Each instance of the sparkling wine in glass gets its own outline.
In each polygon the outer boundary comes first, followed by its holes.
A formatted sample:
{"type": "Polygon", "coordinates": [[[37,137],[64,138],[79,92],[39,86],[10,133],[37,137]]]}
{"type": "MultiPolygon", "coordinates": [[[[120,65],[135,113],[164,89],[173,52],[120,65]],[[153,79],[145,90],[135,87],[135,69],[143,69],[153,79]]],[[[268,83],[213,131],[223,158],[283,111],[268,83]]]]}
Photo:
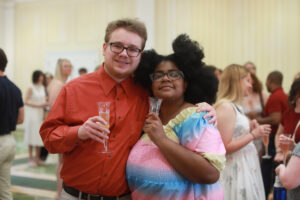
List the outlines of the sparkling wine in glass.
{"type": "Polygon", "coordinates": [[[149,109],[149,113],[152,112],[157,113],[155,114],[159,114],[160,107],[162,100],[162,99],[157,98],[153,97],[149,97],[149,105],[150,105],[149,109]]]}
{"type": "MultiPolygon", "coordinates": [[[[102,126],[105,128],[109,129],[110,110],[110,104],[112,103],[108,102],[97,102],[99,116],[104,119],[107,123],[106,125],[103,124],[102,126]]],[[[99,152],[102,153],[109,153],[113,151],[109,149],[108,148],[108,139],[104,139],[104,149],[99,152]]]]}
{"type": "MultiPolygon", "coordinates": [[[[284,140],[280,142],[280,147],[283,153],[284,157],[283,160],[285,166],[286,164],[287,154],[288,154],[290,142],[287,138],[287,140],[284,140]]],[[[290,138],[291,138],[292,135],[290,134],[284,134],[285,137],[290,138]]]]}
{"type": "Polygon", "coordinates": [[[268,153],[269,138],[269,135],[268,134],[264,134],[262,140],[263,138],[263,143],[265,150],[265,155],[262,156],[263,159],[270,159],[271,157],[268,153]]]}

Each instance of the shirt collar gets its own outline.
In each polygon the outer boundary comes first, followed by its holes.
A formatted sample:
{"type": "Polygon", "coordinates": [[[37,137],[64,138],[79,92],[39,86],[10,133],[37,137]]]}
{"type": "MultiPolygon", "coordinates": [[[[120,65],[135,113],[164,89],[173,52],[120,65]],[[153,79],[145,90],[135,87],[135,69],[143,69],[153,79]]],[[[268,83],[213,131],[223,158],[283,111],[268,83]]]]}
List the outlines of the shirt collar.
{"type": "Polygon", "coordinates": [[[274,93],[278,91],[283,91],[283,88],[281,87],[279,87],[275,89],[272,93],[274,93]]]}
{"type": "Polygon", "coordinates": [[[109,94],[113,89],[115,87],[118,85],[120,85],[120,86],[127,97],[129,97],[133,95],[134,93],[132,86],[134,83],[132,76],[129,77],[124,80],[120,83],[117,82],[110,77],[104,69],[104,63],[103,63],[98,71],[99,75],[99,81],[105,84],[101,84],[101,86],[106,96],[110,95],[109,94]]]}

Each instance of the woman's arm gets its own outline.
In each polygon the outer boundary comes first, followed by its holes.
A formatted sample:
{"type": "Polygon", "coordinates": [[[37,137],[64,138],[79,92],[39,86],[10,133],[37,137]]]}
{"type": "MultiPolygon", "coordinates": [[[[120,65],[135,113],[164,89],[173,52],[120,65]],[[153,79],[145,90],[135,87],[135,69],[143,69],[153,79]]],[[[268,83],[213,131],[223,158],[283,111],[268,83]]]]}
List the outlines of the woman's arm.
{"type": "Polygon", "coordinates": [[[293,155],[289,161],[287,167],[286,167],[282,164],[277,167],[276,170],[277,175],[278,175],[281,182],[284,186],[285,188],[289,190],[294,188],[300,185],[300,175],[299,171],[300,161],[300,157],[293,155]]]}
{"type": "Polygon", "coordinates": [[[267,125],[261,125],[257,127],[248,134],[236,139],[233,139],[233,136],[236,118],[236,114],[234,109],[230,103],[225,102],[216,107],[218,123],[218,128],[221,134],[223,142],[225,146],[227,155],[228,154],[237,151],[246,145],[254,139],[262,136],[262,134],[271,132],[270,131],[270,127],[267,125]]]}
{"type": "Polygon", "coordinates": [[[219,178],[220,173],[210,162],[200,155],[176,143],[168,138],[165,134],[160,120],[158,116],[152,113],[151,112],[145,122],[144,131],[148,134],[152,141],[156,144],[170,164],[175,168],[175,170],[181,174],[188,179],[194,182],[204,184],[211,184],[216,182],[219,178]]]}
{"type": "Polygon", "coordinates": [[[279,145],[279,138],[280,134],[282,134],[284,130],[284,128],[282,124],[280,124],[275,135],[275,143],[276,153],[274,159],[274,161],[278,162],[283,161],[283,153],[279,145]]]}

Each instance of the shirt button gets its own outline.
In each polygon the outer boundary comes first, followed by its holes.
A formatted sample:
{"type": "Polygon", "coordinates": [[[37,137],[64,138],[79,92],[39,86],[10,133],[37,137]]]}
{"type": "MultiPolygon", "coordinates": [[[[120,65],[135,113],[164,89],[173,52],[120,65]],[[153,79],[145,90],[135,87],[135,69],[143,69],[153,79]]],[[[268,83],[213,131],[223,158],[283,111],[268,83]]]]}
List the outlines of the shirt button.
{"type": "Polygon", "coordinates": [[[107,173],[106,174],[105,172],[104,177],[107,177],[107,173]]]}
{"type": "Polygon", "coordinates": [[[116,135],[112,135],[113,138],[116,138],[116,135]]]}
{"type": "Polygon", "coordinates": [[[121,100],[119,99],[121,98],[117,97],[117,101],[121,100]]]}
{"type": "Polygon", "coordinates": [[[112,154],[109,154],[109,157],[112,157],[112,154]]]}
{"type": "Polygon", "coordinates": [[[118,115],[118,119],[121,119],[120,115],[119,117],[118,115]]]}

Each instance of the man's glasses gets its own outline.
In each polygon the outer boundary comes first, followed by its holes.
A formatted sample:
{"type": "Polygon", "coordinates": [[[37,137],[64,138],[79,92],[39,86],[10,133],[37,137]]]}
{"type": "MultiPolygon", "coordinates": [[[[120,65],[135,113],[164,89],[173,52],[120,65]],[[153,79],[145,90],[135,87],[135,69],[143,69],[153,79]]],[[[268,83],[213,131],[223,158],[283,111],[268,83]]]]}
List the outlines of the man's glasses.
{"type": "Polygon", "coordinates": [[[111,43],[113,42],[109,43],[110,47],[110,50],[114,53],[118,54],[122,53],[125,48],[126,50],[126,52],[129,57],[137,57],[142,51],[141,49],[134,47],[124,47],[122,44],[118,43],[111,43]]]}
{"type": "Polygon", "coordinates": [[[165,73],[160,71],[156,72],[153,73],[149,75],[152,82],[159,81],[161,81],[167,74],[168,79],[172,81],[179,80],[177,79],[184,78],[184,75],[182,71],[178,70],[169,70],[169,71],[165,73]]]}

